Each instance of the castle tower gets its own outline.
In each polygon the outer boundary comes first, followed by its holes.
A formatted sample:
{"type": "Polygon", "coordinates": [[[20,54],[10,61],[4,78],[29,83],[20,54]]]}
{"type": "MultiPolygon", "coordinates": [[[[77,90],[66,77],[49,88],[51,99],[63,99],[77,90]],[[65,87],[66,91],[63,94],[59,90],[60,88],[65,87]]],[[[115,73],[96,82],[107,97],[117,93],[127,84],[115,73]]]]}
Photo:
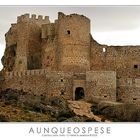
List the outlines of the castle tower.
{"type": "Polygon", "coordinates": [[[30,16],[29,14],[24,14],[26,15],[19,16],[17,20],[17,44],[16,57],[15,66],[14,70],[17,71],[29,70],[33,69],[37,69],[41,68],[41,32],[41,28],[42,24],[47,24],[50,22],[48,16],[42,17],[44,16],[40,15],[37,18],[34,14],[30,16]]]}
{"type": "Polygon", "coordinates": [[[28,38],[29,32],[28,33],[29,29],[29,25],[28,27],[29,21],[29,14],[24,14],[26,15],[19,16],[17,20],[17,33],[18,37],[17,38],[17,48],[16,55],[15,66],[14,70],[17,71],[27,70],[27,54],[28,40],[29,36],[28,38]]]}
{"type": "Polygon", "coordinates": [[[90,20],[84,16],[82,15],[73,14],[69,15],[65,15],[62,13],[58,13],[58,45],[59,43],[58,50],[58,70],[65,71],[84,72],[90,68],[90,26],[90,20]]]}

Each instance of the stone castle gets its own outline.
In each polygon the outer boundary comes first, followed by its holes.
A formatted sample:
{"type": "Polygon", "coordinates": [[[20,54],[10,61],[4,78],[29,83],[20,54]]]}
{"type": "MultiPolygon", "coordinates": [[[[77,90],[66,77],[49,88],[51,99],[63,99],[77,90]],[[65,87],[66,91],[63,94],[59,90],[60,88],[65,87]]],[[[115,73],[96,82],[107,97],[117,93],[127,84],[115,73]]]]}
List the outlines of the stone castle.
{"type": "Polygon", "coordinates": [[[61,96],[66,99],[71,100],[77,100],[81,99],[85,100],[89,100],[95,97],[98,97],[102,99],[113,101],[136,103],[140,103],[140,46],[112,46],[102,45],[96,42],[92,37],[90,31],[90,20],[85,16],[76,14],[66,15],[60,12],[58,14],[58,19],[54,23],[50,23],[48,15],[44,17],[40,15],[39,16],[26,14],[18,17],[16,24],[11,24],[9,31],[5,34],[6,42],[6,47],[4,55],[2,58],[3,69],[1,72],[1,79],[0,83],[1,91],[8,88],[22,90],[31,94],[47,96],[48,98],[54,96],[61,96]]]}

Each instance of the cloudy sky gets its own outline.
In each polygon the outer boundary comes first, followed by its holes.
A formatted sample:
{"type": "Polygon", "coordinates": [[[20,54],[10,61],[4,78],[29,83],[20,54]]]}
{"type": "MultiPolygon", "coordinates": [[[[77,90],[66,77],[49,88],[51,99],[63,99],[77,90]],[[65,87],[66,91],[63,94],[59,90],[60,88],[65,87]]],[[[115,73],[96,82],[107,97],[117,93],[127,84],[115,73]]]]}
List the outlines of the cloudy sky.
{"type": "MultiPolygon", "coordinates": [[[[59,7],[55,6],[51,7],[51,6],[47,7],[43,6],[36,7],[36,6],[13,7],[9,6],[5,7],[1,6],[3,7],[0,7],[0,58],[2,57],[5,47],[5,42],[4,35],[8,30],[10,28],[10,24],[16,22],[16,17],[22,14],[28,13],[32,14],[41,15],[46,15],[50,17],[51,22],[53,22],[56,18],[57,20],[57,13],[60,11],[65,13],[66,14],[76,13],[85,15],[86,16],[91,19],[91,32],[95,40],[102,44],[113,45],[139,45],[140,43],[140,6],[112,6],[106,6],[82,7],[84,6],[77,7],[63,6],[59,7]]],[[[2,66],[0,63],[0,68],[1,70],[2,66]]]]}

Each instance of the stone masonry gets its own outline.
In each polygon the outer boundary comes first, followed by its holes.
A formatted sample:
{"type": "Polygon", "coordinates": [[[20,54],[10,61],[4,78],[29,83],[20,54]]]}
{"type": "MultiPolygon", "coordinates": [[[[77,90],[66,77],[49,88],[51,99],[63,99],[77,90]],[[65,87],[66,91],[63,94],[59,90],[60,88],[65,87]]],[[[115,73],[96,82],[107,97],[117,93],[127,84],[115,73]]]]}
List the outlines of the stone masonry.
{"type": "Polygon", "coordinates": [[[90,20],[85,16],[76,14],[66,15],[60,12],[58,14],[58,19],[51,23],[48,16],[44,17],[40,15],[39,16],[26,14],[22,15],[17,18],[17,23],[11,25],[9,31],[5,34],[6,46],[5,52],[2,58],[3,69],[0,73],[0,89],[3,90],[9,88],[21,90],[36,95],[44,95],[48,97],[57,96],[61,96],[69,100],[89,100],[95,97],[107,100],[123,102],[140,103],[140,46],[112,46],[102,45],[96,42],[92,37],[90,33],[90,20]]]}

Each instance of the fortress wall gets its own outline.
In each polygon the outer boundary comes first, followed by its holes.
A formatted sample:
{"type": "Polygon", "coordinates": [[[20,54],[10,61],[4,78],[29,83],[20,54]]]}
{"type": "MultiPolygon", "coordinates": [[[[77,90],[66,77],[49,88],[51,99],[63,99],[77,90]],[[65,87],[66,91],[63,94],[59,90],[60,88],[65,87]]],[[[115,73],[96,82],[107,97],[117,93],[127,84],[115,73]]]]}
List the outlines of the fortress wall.
{"type": "Polygon", "coordinates": [[[3,75],[5,75],[5,79],[10,79],[16,77],[18,77],[27,76],[25,75],[30,76],[39,75],[43,75],[47,74],[47,71],[49,70],[45,69],[40,69],[38,70],[29,70],[19,71],[7,72],[3,75]]]}
{"type": "Polygon", "coordinates": [[[96,42],[92,39],[91,42],[91,66],[90,64],[91,70],[101,70],[112,71],[116,71],[117,77],[139,77],[140,67],[140,46],[111,46],[101,45],[96,42]],[[105,52],[103,51],[105,48],[105,52]]]}
{"type": "Polygon", "coordinates": [[[35,76],[29,75],[24,75],[20,76],[14,76],[7,79],[5,79],[3,87],[3,89],[7,89],[8,88],[22,90],[25,92],[32,93],[37,95],[46,94],[47,87],[46,86],[46,80],[45,75],[33,75],[35,76]]]}
{"type": "Polygon", "coordinates": [[[140,104],[140,78],[129,78],[125,77],[127,78],[121,78],[117,80],[117,101],[123,102],[136,103],[140,104]]]}
{"type": "Polygon", "coordinates": [[[86,93],[88,97],[86,98],[89,99],[92,97],[97,97],[102,98],[106,100],[116,101],[116,72],[112,71],[90,71],[86,72],[86,93]]]}
{"type": "Polygon", "coordinates": [[[56,73],[51,73],[46,76],[47,80],[47,94],[50,94],[50,96],[58,96],[62,97],[66,99],[73,99],[73,80],[72,75],[74,74],[70,73],[62,73],[64,72],[60,73],[62,72],[58,73],[60,72],[54,72],[56,73]]]}
{"type": "Polygon", "coordinates": [[[67,99],[73,99],[73,94],[72,96],[73,90],[73,81],[72,77],[73,73],[65,73],[57,71],[58,72],[54,71],[50,72],[50,73],[45,70],[41,69],[43,70],[31,70],[19,72],[7,72],[5,75],[5,80],[3,84],[3,90],[9,88],[15,89],[22,90],[26,92],[32,93],[36,95],[39,95],[44,94],[49,97],[55,96],[59,96],[63,97],[67,99]]]}
{"type": "Polygon", "coordinates": [[[109,46],[106,50],[106,59],[105,57],[106,63],[106,68],[107,68],[111,69],[109,68],[115,69],[115,70],[117,73],[117,77],[138,77],[138,73],[140,72],[140,53],[139,55],[140,50],[140,46],[109,46]],[[110,62],[113,60],[113,63],[110,62]]]}
{"type": "MultiPolygon", "coordinates": [[[[140,103],[140,97],[139,92],[140,94],[140,89],[139,85],[140,85],[139,81],[140,77],[140,46],[109,46],[101,45],[96,42],[92,42],[91,55],[91,69],[94,70],[104,70],[109,71],[111,70],[116,71],[117,83],[116,87],[116,91],[117,101],[124,102],[136,103],[140,103]],[[106,50],[104,53],[102,50],[104,47],[106,50]]],[[[101,92],[99,91],[98,91],[99,93],[101,92]]]]}

